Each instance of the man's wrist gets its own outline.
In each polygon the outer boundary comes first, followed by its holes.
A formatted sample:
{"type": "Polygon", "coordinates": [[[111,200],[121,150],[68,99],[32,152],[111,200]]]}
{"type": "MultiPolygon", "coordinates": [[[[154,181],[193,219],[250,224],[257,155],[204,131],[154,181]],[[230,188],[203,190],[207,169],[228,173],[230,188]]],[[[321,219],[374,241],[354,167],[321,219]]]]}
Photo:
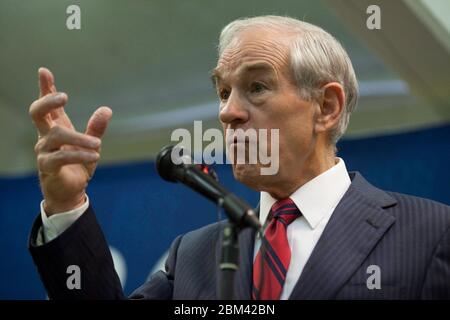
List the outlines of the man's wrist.
{"type": "Polygon", "coordinates": [[[73,224],[88,208],[90,204],[88,195],[85,195],[85,202],[80,206],[69,211],[59,212],[50,216],[45,212],[44,205],[45,200],[41,201],[40,208],[41,206],[41,217],[43,230],[40,244],[43,244],[53,240],[57,237],[73,224]]]}
{"type": "Polygon", "coordinates": [[[74,210],[82,206],[86,201],[86,195],[84,192],[79,199],[73,202],[67,203],[56,203],[46,199],[44,199],[43,206],[43,208],[47,217],[49,217],[55,214],[57,214],[65,212],[74,210]]]}

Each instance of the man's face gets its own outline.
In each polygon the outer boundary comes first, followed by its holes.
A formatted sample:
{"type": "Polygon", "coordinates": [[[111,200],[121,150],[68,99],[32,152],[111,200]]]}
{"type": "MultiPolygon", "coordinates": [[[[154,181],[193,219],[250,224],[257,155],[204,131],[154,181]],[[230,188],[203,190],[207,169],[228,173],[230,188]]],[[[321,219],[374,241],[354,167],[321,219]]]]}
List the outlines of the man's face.
{"type": "MultiPolygon", "coordinates": [[[[288,45],[289,37],[279,32],[260,28],[251,28],[241,33],[237,40],[228,45],[219,59],[217,66],[214,72],[217,91],[220,101],[220,109],[219,116],[225,135],[231,129],[269,129],[279,129],[279,169],[276,175],[261,175],[262,164],[239,164],[233,163],[233,172],[236,179],[254,189],[271,192],[271,188],[288,187],[294,183],[295,175],[302,175],[302,169],[313,151],[315,142],[313,130],[314,103],[302,99],[289,66],[289,54],[288,45]]],[[[241,142],[235,143],[231,140],[227,142],[228,153],[241,142]]],[[[267,142],[270,150],[270,134],[267,142]]],[[[244,148],[249,148],[247,143],[244,148]]]]}

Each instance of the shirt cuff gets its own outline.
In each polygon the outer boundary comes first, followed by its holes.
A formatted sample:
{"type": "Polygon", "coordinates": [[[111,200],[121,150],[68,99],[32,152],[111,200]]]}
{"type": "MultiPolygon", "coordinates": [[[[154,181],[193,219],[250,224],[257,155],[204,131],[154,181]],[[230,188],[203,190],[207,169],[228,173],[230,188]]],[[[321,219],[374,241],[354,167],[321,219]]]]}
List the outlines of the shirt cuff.
{"type": "Polygon", "coordinates": [[[72,210],[51,215],[52,216],[48,217],[44,209],[44,199],[40,204],[42,224],[43,230],[42,229],[43,239],[38,239],[37,244],[39,245],[41,241],[45,243],[49,242],[57,237],[61,234],[68,228],[86,211],[89,206],[89,199],[86,194],[86,199],[84,204],[79,207],[72,210]]]}

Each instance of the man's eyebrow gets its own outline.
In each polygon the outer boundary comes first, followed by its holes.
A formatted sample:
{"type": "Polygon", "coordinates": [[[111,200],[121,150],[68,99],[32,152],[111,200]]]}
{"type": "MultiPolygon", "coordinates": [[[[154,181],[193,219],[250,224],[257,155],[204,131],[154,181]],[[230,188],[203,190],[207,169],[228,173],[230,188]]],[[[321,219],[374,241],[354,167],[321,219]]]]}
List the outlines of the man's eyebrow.
{"type": "Polygon", "coordinates": [[[218,81],[221,77],[220,76],[220,72],[218,68],[214,68],[211,72],[210,75],[210,79],[212,83],[214,89],[216,89],[217,85],[217,79],[218,81]]]}
{"type": "MultiPolygon", "coordinates": [[[[237,75],[243,74],[244,73],[260,71],[267,71],[275,75],[275,70],[271,64],[264,62],[250,62],[252,63],[247,62],[240,65],[237,70],[237,75]]],[[[222,79],[221,74],[220,68],[216,68],[211,71],[211,76],[210,78],[212,82],[214,88],[216,88],[217,82],[217,81],[222,79]]]]}
{"type": "Polygon", "coordinates": [[[276,73],[272,65],[266,62],[253,62],[251,63],[245,63],[241,64],[238,68],[238,74],[244,73],[246,72],[263,71],[267,71],[272,73],[276,73]]]}

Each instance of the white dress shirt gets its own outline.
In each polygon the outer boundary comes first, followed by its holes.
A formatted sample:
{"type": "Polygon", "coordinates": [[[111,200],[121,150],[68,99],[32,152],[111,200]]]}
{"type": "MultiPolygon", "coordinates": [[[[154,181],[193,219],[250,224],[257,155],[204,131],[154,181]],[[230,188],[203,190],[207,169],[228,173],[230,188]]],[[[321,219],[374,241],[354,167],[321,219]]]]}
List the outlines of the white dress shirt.
{"type": "MultiPolygon", "coordinates": [[[[289,245],[291,249],[291,259],[289,267],[287,271],[286,278],[280,299],[284,300],[288,299],[302,272],[304,267],[327,224],[335,208],[342,198],[349,187],[351,183],[344,161],[340,158],[336,158],[337,164],[321,174],[309,181],[294,192],[290,197],[302,213],[302,215],[291,223],[287,228],[287,236],[289,245]]],[[[264,224],[272,206],[277,200],[272,197],[268,192],[261,192],[260,199],[260,223],[264,224]]],[[[258,236],[255,245],[254,257],[255,259],[260,247],[260,240],[258,236]]]]}
{"type": "Polygon", "coordinates": [[[79,207],[69,211],[51,215],[52,216],[48,217],[44,209],[44,201],[45,200],[41,201],[40,208],[43,231],[42,233],[40,228],[36,241],[36,244],[39,245],[49,242],[54,239],[62,233],[69,227],[86,211],[89,206],[89,199],[86,194],[86,202],[79,207]]]}
{"type": "MultiPolygon", "coordinates": [[[[302,216],[293,221],[287,228],[287,236],[291,251],[291,261],[286,275],[286,279],[280,299],[288,299],[299,277],[333,212],[347,190],[351,183],[344,161],[340,158],[336,158],[336,165],[309,181],[298,189],[290,197],[301,211],[302,216]]],[[[41,214],[44,240],[41,236],[41,232],[38,232],[37,245],[41,245],[54,239],[74,223],[89,206],[89,199],[86,195],[86,202],[76,209],[47,217],[41,201],[41,214]]],[[[260,216],[261,225],[265,222],[272,206],[277,201],[266,192],[260,192],[260,216]]],[[[256,238],[254,256],[256,256],[260,246],[260,239],[256,238]]]]}

